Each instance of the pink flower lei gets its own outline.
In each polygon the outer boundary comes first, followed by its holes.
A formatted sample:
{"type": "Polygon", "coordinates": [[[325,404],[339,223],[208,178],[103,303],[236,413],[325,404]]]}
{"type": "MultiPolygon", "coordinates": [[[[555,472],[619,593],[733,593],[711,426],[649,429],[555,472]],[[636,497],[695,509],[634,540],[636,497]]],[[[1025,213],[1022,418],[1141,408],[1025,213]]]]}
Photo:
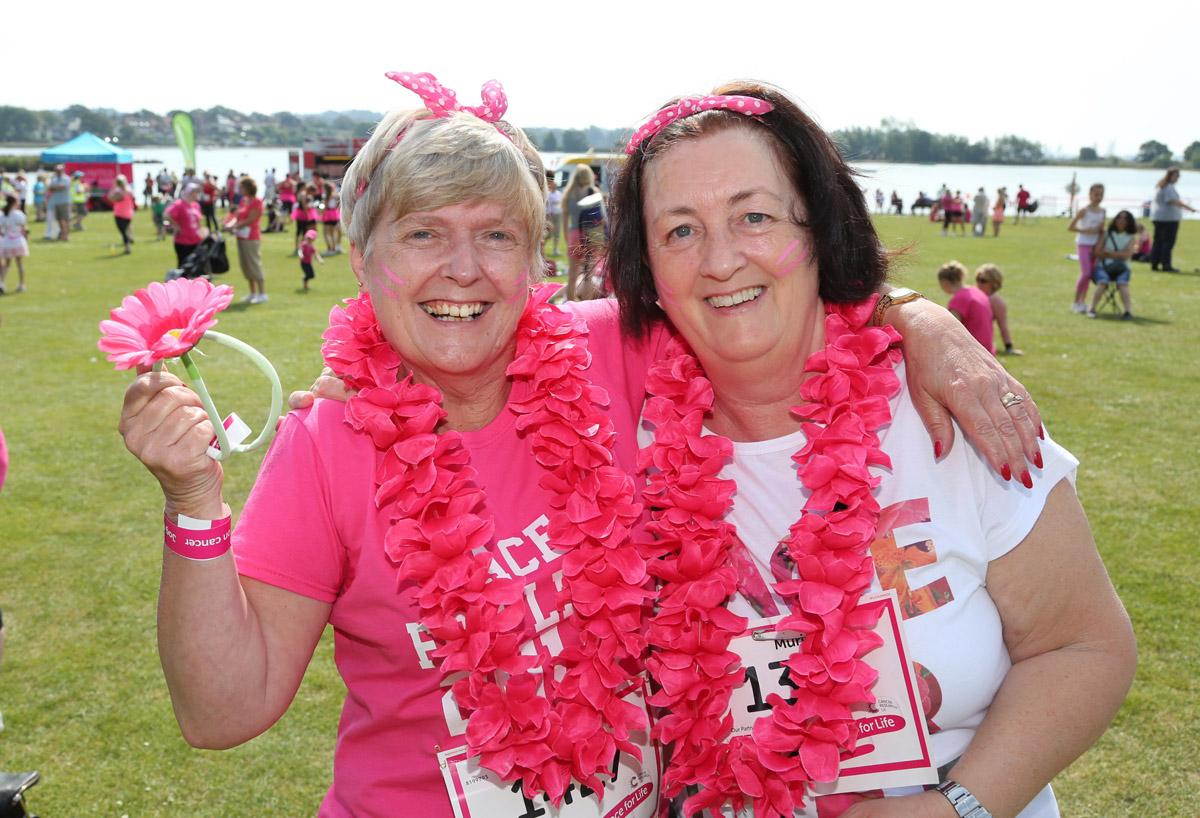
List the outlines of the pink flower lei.
{"type": "Polygon", "coordinates": [[[459,433],[434,431],[445,416],[438,390],[401,375],[402,361],[381,332],[368,295],[362,295],[331,311],[323,352],[327,364],[358,392],[345,407],[346,423],[369,435],[383,457],[377,472],[375,501],[390,522],[383,548],[399,569],[402,593],[414,587],[424,627],[436,641],[442,676],[459,676],[452,686],[458,705],[468,716],[466,737],[469,753],[507,782],[521,778],[526,796],[545,791],[556,805],[573,779],[602,792],[599,775],[609,769],[617,749],[642,757],[629,734],[647,728],[645,713],[622,699],[646,648],[642,611],[654,592],[648,588],[647,556],[629,535],[641,512],[632,477],[616,465],[613,451],[614,429],[604,409],[609,395],[585,377],[591,361],[584,324],[546,301],[555,288],[545,286],[534,294],[518,325],[516,354],[507,375],[528,385],[527,397],[508,406],[517,415],[516,428],[529,434],[535,458],[546,471],[539,484],[553,494],[548,534],[552,545],[565,554],[558,612],[574,609],[558,626],[566,649],[547,661],[520,653],[524,632],[523,582],[492,577],[488,571],[495,524],[459,433]]]}
{"type": "Polygon", "coordinates": [[[890,328],[866,328],[875,299],[848,305],[827,305],[826,346],[808,359],[805,371],[815,373],[800,386],[804,403],[792,410],[803,419],[807,443],[794,457],[801,481],[811,494],[785,545],[799,576],[773,586],[792,610],[776,627],[806,635],[786,664],[797,690],[792,705],[773,695],[771,714],[756,721],[751,735],[728,739],[733,723],[729,710],[731,694],[744,681],[744,671],[728,644],[746,627],[746,620],[727,611],[725,603],[738,589],[731,551],[736,538],[733,525],[725,521],[736,485],[717,476],[733,452],[728,438],[702,434],[702,425],[713,404],[713,389],[697,360],[678,339],[649,374],[645,417],[655,425],[654,442],[640,453],[639,468],[649,472],[644,499],[651,511],[648,529],[657,539],[649,571],[661,580],[658,611],[650,623],[648,668],[659,687],[649,702],[670,712],[654,725],[654,738],[674,745],[663,791],[672,796],[688,785],[700,788],[683,806],[687,815],[731,802],[736,811],[749,801],[758,815],[791,815],[802,803],[807,784],[836,780],[841,760],[853,753],[859,735],[851,704],[875,701],[871,689],[878,674],[861,658],[880,643],[872,630],[878,617],[856,608],[871,582],[872,560],[869,550],[881,512],[871,490],[879,484],[866,467],[891,463],[881,450],[877,430],[891,420],[889,397],[897,393],[898,335],[890,328]]]}

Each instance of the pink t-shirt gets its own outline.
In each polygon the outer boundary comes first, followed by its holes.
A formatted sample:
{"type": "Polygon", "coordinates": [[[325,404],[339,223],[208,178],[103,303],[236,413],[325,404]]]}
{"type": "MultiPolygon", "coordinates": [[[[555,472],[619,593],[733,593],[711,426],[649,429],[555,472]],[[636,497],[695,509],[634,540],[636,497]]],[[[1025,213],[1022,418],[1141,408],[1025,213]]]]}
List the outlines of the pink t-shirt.
{"type": "MultiPolygon", "coordinates": [[[[439,676],[429,655],[434,646],[418,627],[418,610],[410,588],[397,589],[397,571],[382,549],[387,523],[373,502],[375,469],[380,457],[368,436],[352,431],[344,422],[344,403],[317,400],[312,410],[289,413],[273,443],[234,533],[234,551],[240,574],[331,604],[336,663],[347,688],[334,757],[334,781],[320,808],[321,817],[419,815],[423,818],[451,818],[453,813],[438,764],[437,752],[463,745],[464,724],[438,682],[439,676]]],[[[536,651],[558,651],[555,608],[560,554],[549,547],[546,534],[551,496],[537,484],[545,472],[535,463],[526,436],[515,433],[515,415],[506,409],[484,429],[463,434],[497,524],[492,570],[499,577],[525,577],[528,606],[525,623],[536,651]]],[[[643,402],[645,371],[665,342],[665,331],[657,330],[645,344],[621,338],[614,301],[593,301],[571,306],[588,320],[592,382],[609,391],[619,464],[633,472],[637,447],[636,426],[643,402]]],[[[522,398],[515,387],[509,400],[522,398]]]]}
{"type": "Polygon", "coordinates": [[[963,286],[951,298],[947,307],[960,316],[965,328],[990,352],[995,354],[994,336],[992,326],[993,314],[987,294],[975,287],[963,286]]]}
{"type": "Polygon", "coordinates": [[[307,264],[311,263],[315,255],[315,246],[307,241],[302,243],[299,250],[301,262],[307,264]]]}
{"type": "Polygon", "coordinates": [[[136,200],[130,190],[123,191],[120,200],[112,200],[112,211],[115,217],[128,219],[132,219],[136,206],[136,200]]]}
{"type": "Polygon", "coordinates": [[[247,222],[246,226],[250,228],[249,234],[243,237],[248,240],[261,240],[261,219],[263,207],[263,201],[256,197],[244,197],[235,213],[235,218],[238,223],[247,222]]]}
{"type": "Polygon", "coordinates": [[[200,232],[201,222],[201,211],[198,203],[190,203],[181,198],[172,202],[167,208],[165,212],[176,224],[175,243],[183,245],[197,245],[203,240],[200,232]]]}

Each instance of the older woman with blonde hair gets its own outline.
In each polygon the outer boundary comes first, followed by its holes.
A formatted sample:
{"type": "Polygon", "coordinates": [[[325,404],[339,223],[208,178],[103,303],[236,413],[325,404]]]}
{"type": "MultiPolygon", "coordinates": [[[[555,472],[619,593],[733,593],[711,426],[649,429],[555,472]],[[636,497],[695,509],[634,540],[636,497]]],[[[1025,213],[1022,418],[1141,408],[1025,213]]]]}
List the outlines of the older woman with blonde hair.
{"type": "MultiPolygon", "coordinates": [[[[159,626],[160,654],[181,730],[193,746],[223,749],[263,732],[287,710],[325,625],[333,625],[336,661],[347,690],[323,816],[388,816],[399,810],[436,818],[453,815],[440,753],[464,745],[506,783],[485,796],[522,801],[514,780],[561,800],[571,779],[598,787],[618,756],[651,762],[645,707],[626,690],[644,643],[638,635],[645,572],[628,535],[639,512],[633,478],[639,398],[653,348],[622,344],[614,310],[587,325],[547,303],[547,293],[536,292],[544,221],[544,168],[525,134],[500,119],[506,106],[498,84],[485,85],[485,104],[466,108],[429,75],[397,74],[392,78],[420,93],[427,107],[388,114],[353,163],[343,183],[342,214],[360,295],[332,315],[325,358],[360,393],[347,403],[323,401],[284,420],[227,550],[199,563],[164,550],[159,626]],[[561,684],[538,692],[538,679],[553,666],[561,684]],[[561,595],[574,600],[575,615],[560,627],[561,595]]],[[[161,482],[170,526],[199,519],[228,532],[220,465],[204,455],[210,428],[193,393],[166,373],[148,373],[129,389],[120,426],[128,447],[161,482]]]]}
{"type": "MultiPolygon", "coordinates": [[[[632,344],[622,338],[615,301],[554,307],[538,283],[545,192],[542,162],[523,133],[501,119],[507,104],[498,83],[487,83],[481,105],[466,106],[429,74],[388,75],[420,95],[426,107],[388,114],[353,162],[343,183],[342,214],[360,294],[332,313],[323,352],[329,365],[355,393],[347,402],[319,401],[285,419],[232,536],[220,465],[204,455],[212,431],[195,395],[169,374],[147,372],[128,389],[121,424],[127,446],[159,480],[166,502],[166,528],[213,531],[200,562],[164,545],[158,645],[182,734],[193,746],[222,749],[266,731],[289,706],[325,625],[332,624],[337,668],[348,688],[334,754],[334,779],[319,812],[323,816],[390,816],[402,811],[427,816],[518,814],[543,795],[556,803],[596,789],[607,812],[631,798],[640,806],[628,818],[657,815],[658,771],[641,677],[653,547],[632,535],[641,511],[636,480],[637,425],[651,363],[665,352],[666,333],[632,344]]],[[[953,347],[951,362],[978,361],[958,337],[916,329],[912,335],[953,347]]],[[[939,379],[960,366],[927,367],[939,379]]]]}

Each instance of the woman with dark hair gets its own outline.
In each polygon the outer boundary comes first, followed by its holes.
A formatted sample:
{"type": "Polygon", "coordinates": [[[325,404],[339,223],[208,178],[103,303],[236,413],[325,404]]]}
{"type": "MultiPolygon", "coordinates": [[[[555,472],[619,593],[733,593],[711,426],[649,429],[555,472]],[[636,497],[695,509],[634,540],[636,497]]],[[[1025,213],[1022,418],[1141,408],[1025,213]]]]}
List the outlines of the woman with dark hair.
{"type": "Polygon", "coordinates": [[[1176,166],[1169,167],[1164,176],[1156,185],[1152,218],[1154,233],[1151,255],[1151,269],[1169,272],[1179,272],[1172,264],[1172,253],[1184,209],[1195,214],[1195,209],[1180,198],[1175,186],[1180,177],[1180,169],[1176,166]]]}
{"type": "MultiPolygon", "coordinates": [[[[1034,458],[1035,472],[991,474],[973,447],[929,447],[904,380],[895,335],[879,324],[874,294],[886,279],[889,262],[851,172],[829,137],[778,88],[736,83],[664,106],[634,136],[614,191],[614,219],[608,266],[627,331],[636,339],[665,325],[682,337],[648,376],[649,396],[643,415],[651,440],[641,455],[650,475],[644,498],[661,552],[659,610],[646,632],[653,651],[648,666],[663,688],[653,701],[667,710],[656,736],[673,744],[664,793],[696,788],[684,811],[752,803],[758,814],[792,815],[813,783],[834,780],[860,734],[849,707],[872,699],[874,623],[857,605],[867,589],[896,591],[942,782],[939,786],[817,804],[821,815],[872,816],[1057,816],[1049,780],[1098,738],[1126,695],[1136,661],[1130,624],[1100,561],[1072,485],[1076,459],[1047,438],[1034,458]],[[785,666],[789,689],[736,731],[726,719],[733,690],[749,679],[755,654],[737,634],[781,631],[800,637],[785,666]]],[[[1001,399],[1015,418],[1023,413],[1022,396],[1010,392],[1001,399]]]]}
{"type": "Polygon", "coordinates": [[[1095,251],[1095,263],[1093,279],[1097,286],[1087,316],[1095,319],[1097,309],[1109,285],[1116,285],[1124,308],[1121,320],[1132,320],[1129,284],[1131,273],[1129,262],[1136,248],[1136,240],[1139,230],[1138,225],[1129,210],[1121,210],[1113,219],[1095,251]]]}
{"type": "Polygon", "coordinates": [[[4,195],[2,211],[0,209],[0,295],[6,294],[6,276],[11,264],[15,261],[19,275],[16,293],[24,292],[26,287],[24,260],[29,254],[27,237],[28,233],[25,213],[17,205],[17,199],[13,194],[4,195]]]}
{"type": "Polygon", "coordinates": [[[295,205],[292,211],[292,218],[296,226],[293,255],[298,253],[300,244],[306,232],[310,229],[314,229],[317,221],[319,200],[316,185],[310,184],[299,189],[296,195],[295,205]]]}

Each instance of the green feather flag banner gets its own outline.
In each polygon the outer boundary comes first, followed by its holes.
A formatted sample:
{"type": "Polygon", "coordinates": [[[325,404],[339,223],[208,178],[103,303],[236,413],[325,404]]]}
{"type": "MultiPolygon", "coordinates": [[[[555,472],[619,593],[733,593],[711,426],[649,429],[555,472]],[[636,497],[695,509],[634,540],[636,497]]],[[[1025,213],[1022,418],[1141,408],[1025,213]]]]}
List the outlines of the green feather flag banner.
{"type": "Polygon", "coordinates": [[[189,114],[185,112],[176,112],[172,118],[172,127],[183,156],[185,168],[196,169],[195,135],[193,121],[189,114]]]}

